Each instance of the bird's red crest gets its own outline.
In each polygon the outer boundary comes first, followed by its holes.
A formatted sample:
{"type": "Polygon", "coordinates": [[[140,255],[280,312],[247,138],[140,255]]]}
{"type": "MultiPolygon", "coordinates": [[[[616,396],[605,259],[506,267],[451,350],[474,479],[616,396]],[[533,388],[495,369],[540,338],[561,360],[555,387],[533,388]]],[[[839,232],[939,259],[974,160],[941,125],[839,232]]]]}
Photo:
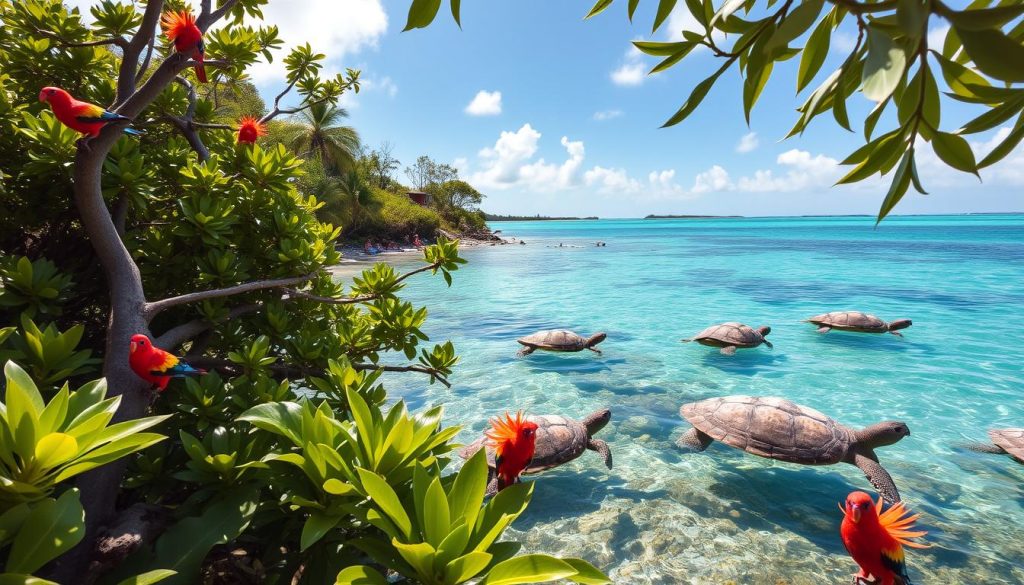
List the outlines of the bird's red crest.
{"type": "Polygon", "coordinates": [[[492,428],[484,433],[497,448],[511,443],[516,443],[525,433],[534,431],[538,428],[536,424],[527,420],[523,415],[522,411],[518,411],[514,418],[508,413],[505,413],[505,418],[499,417],[491,419],[492,428]]]}
{"type": "Polygon", "coordinates": [[[267,134],[266,126],[260,122],[257,118],[250,116],[240,118],[237,139],[237,144],[253,144],[261,137],[267,134]]]}
{"type": "Polygon", "coordinates": [[[169,11],[164,13],[161,20],[161,25],[165,35],[169,40],[174,41],[187,31],[196,26],[196,17],[190,12],[182,10],[183,11],[169,11]]]}
{"type": "MultiPolygon", "coordinates": [[[[863,492],[852,492],[847,499],[847,504],[845,508],[840,504],[840,508],[848,518],[854,515],[853,505],[859,508],[858,512],[873,507],[873,512],[877,517],[878,524],[895,540],[902,545],[913,548],[930,548],[931,545],[915,542],[909,539],[922,537],[926,535],[926,531],[914,530],[913,523],[921,516],[917,514],[910,515],[903,502],[898,502],[883,511],[883,501],[881,497],[875,503],[869,495],[863,492]]],[[[859,520],[860,514],[853,518],[855,522],[859,520]]]]}

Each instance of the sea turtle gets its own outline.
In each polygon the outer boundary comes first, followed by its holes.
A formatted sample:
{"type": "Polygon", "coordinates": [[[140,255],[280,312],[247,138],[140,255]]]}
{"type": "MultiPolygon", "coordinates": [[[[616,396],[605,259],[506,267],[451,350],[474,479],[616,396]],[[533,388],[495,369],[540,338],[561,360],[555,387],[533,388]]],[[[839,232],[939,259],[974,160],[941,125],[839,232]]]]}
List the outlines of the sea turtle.
{"type": "Polygon", "coordinates": [[[694,341],[703,345],[721,348],[721,353],[725,355],[733,355],[737,348],[753,348],[763,343],[770,348],[774,346],[764,338],[772,329],[767,326],[761,326],[756,330],[746,325],[736,322],[728,322],[721,324],[710,326],[691,338],[681,340],[685,342],[694,341]]]}
{"type": "Polygon", "coordinates": [[[897,330],[906,328],[912,325],[912,321],[908,319],[898,319],[888,323],[873,315],[855,311],[835,311],[809,318],[805,321],[818,325],[818,333],[827,333],[832,329],[868,333],[889,333],[901,337],[897,330]]]}
{"type": "Polygon", "coordinates": [[[887,503],[900,502],[899,493],[891,477],[880,464],[874,452],[876,448],[893,444],[911,433],[906,424],[898,421],[885,421],[857,430],[851,429],[815,410],[781,398],[742,396],[727,396],[684,404],[679,414],[694,426],[676,442],[680,447],[702,451],[714,440],[759,456],[794,463],[813,465],[826,465],[843,462],[858,466],[887,503]]]}
{"type": "Polygon", "coordinates": [[[972,450],[985,453],[998,454],[1008,454],[1019,462],[1024,463],[1024,428],[1007,428],[1003,429],[989,429],[988,434],[993,444],[977,443],[972,443],[965,446],[972,450]]]}
{"type": "MultiPolygon", "coordinates": [[[[597,411],[579,421],[560,415],[530,415],[525,418],[537,425],[534,457],[524,472],[528,474],[537,473],[560,465],[575,459],[588,449],[596,452],[602,456],[607,467],[612,469],[612,456],[609,446],[602,440],[591,437],[605,427],[611,417],[611,410],[606,408],[597,411]]],[[[459,450],[458,454],[466,460],[486,445],[486,437],[482,437],[459,450]]],[[[488,463],[493,474],[494,468],[494,451],[488,444],[487,453],[488,463]]]]}
{"type": "Polygon", "coordinates": [[[518,339],[517,342],[526,347],[517,354],[521,356],[528,355],[537,350],[541,350],[561,352],[576,352],[588,349],[601,355],[601,351],[593,347],[606,339],[607,335],[602,332],[596,333],[588,338],[584,338],[574,332],[567,330],[544,330],[518,339]]]}

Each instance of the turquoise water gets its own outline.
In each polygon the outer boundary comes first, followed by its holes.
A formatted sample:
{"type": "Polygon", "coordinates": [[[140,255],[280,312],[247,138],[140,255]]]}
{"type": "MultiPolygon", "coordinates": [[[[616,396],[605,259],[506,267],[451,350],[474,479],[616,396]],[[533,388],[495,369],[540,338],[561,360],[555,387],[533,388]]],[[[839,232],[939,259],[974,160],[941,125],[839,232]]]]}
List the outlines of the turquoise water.
{"type": "Polygon", "coordinates": [[[405,296],[431,308],[427,332],[434,340],[453,339],[462,358],[449,389],[404,376],[392,385],[415,408],[443,402],[448,424],[463,424],[462,442],[478,437],[489,416],[516,409],[581,417],[601,406],[613,409],[612,421],[599,436],[611,444],[616,466],[609,472],[592,451],[567,465],[536,477],[534,502],[512,531],[532,549],[588,558],[619,583],[848,583],[854,568],[837,534],[842,515],[836,506],[851,490],[871,488],[854,466],[807,467],[768,461],[714,443],[705,453],[683,454],[672,443],[688,426],[677,414],[682,403],[719,395],[744,394],[781,396],[817,409],[852,427],[887,419],[906,420],[913,434],[878,454],[936,547],[907,553],[912,577],[919,583],[1024,583],[1024,467],[1005,456],[983,455],[954,448],[967,439],[984,440],[986,427],[1024,426],[1024,216],[893,217],[876,230],[870,218],[794,218],[707,220],[626,220],[498,223],[492,226],[528,244],[466,249],[468,263],[448,290],[441,279],[414,278],[405,296]],[[772,327],[773,352],[764,347],[725,357],[708,347],[678,342],[708,325],[729,320],[772,327]],[[903,340],[891,335],[819,334],[802,318],[843,308],[867,311],[886,319],[912,318],[903,340]],[[585,335],[606,330],[603,354],[537,354],[517,360],[515,337],[546,328],[571,328],[585,335]]]}

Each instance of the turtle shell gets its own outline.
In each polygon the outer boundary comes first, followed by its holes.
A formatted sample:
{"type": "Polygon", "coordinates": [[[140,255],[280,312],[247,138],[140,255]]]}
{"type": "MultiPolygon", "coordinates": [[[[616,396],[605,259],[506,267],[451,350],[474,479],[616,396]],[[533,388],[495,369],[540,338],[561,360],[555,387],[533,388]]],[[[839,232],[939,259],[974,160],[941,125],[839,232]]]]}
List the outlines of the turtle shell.
{"type": "Polygon", "coordinates": [[[1019,462],[1024,463],[1024,428],[1009,428],[1007,429],[993,429],[988,431],[989,436],[995,445],[1003,449],[1019,462]]]}
{"type": "Polygon", "coordinates": [[[681,407],[680,414],[696,428],[716,440],[759,456],[795,463],[814,465],[826,465],[842,461],[855,441],[854,432],[818,411],[781,398],[770,397],[728,396],[686,404],[681,407]]]}
{"type": "Polygon", "coordinates": [[[585,348],[586,340],[574,332],[567,330],[548,330],[537,332],[532,334],[518,339],[518,343],[528,347],[532,347],[554,351],[579,351],[585,348]]]}
{"type": "Polygon", "coordinates": [[[883,333],[888,331],[888,326],[886,322],[876,316],[856,311],[838,311],[824,314],[809,318],[808,321],[819,325],[826,325],[835,329],[865,332],[872,332],[883,333]]]}
{"type": "MultiPolygon", "coordinates": [[[[534,457],[524,473],[535,473],[561,465],[579,457],[586,449],[589,442],[588,430],[581,422],[559,415],[529,415],[526,419],[538,425],[534,457]]],[[[494,468],[494,451],[483,437],[462,448],[459,452],[460,457],[468,459],[486,445],[488,465],[494,468]]]]}
{"type": "Polygon", "coordinates": [[[727,346],[732,346],[749,348],[758,346],[766,340],[759,332],[748,326],[737,322],[729,322],[721,324],[714,325],[705,329],[691,339],[703,344],[722,347],[727,346]]]}

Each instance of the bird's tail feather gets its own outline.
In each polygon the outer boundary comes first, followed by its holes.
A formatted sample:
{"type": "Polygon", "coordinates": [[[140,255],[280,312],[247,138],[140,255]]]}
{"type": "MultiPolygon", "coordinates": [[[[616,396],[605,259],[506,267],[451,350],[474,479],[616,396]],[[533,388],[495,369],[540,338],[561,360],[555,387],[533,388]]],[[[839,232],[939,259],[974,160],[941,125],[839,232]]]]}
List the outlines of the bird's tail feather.
{"type": "Polygon", "coordinates": [[[127,127],[122,131],[126,134],[127,134],[135,136],[140,136],[144,134],[144,132],[131,127],[127,127]]]}

